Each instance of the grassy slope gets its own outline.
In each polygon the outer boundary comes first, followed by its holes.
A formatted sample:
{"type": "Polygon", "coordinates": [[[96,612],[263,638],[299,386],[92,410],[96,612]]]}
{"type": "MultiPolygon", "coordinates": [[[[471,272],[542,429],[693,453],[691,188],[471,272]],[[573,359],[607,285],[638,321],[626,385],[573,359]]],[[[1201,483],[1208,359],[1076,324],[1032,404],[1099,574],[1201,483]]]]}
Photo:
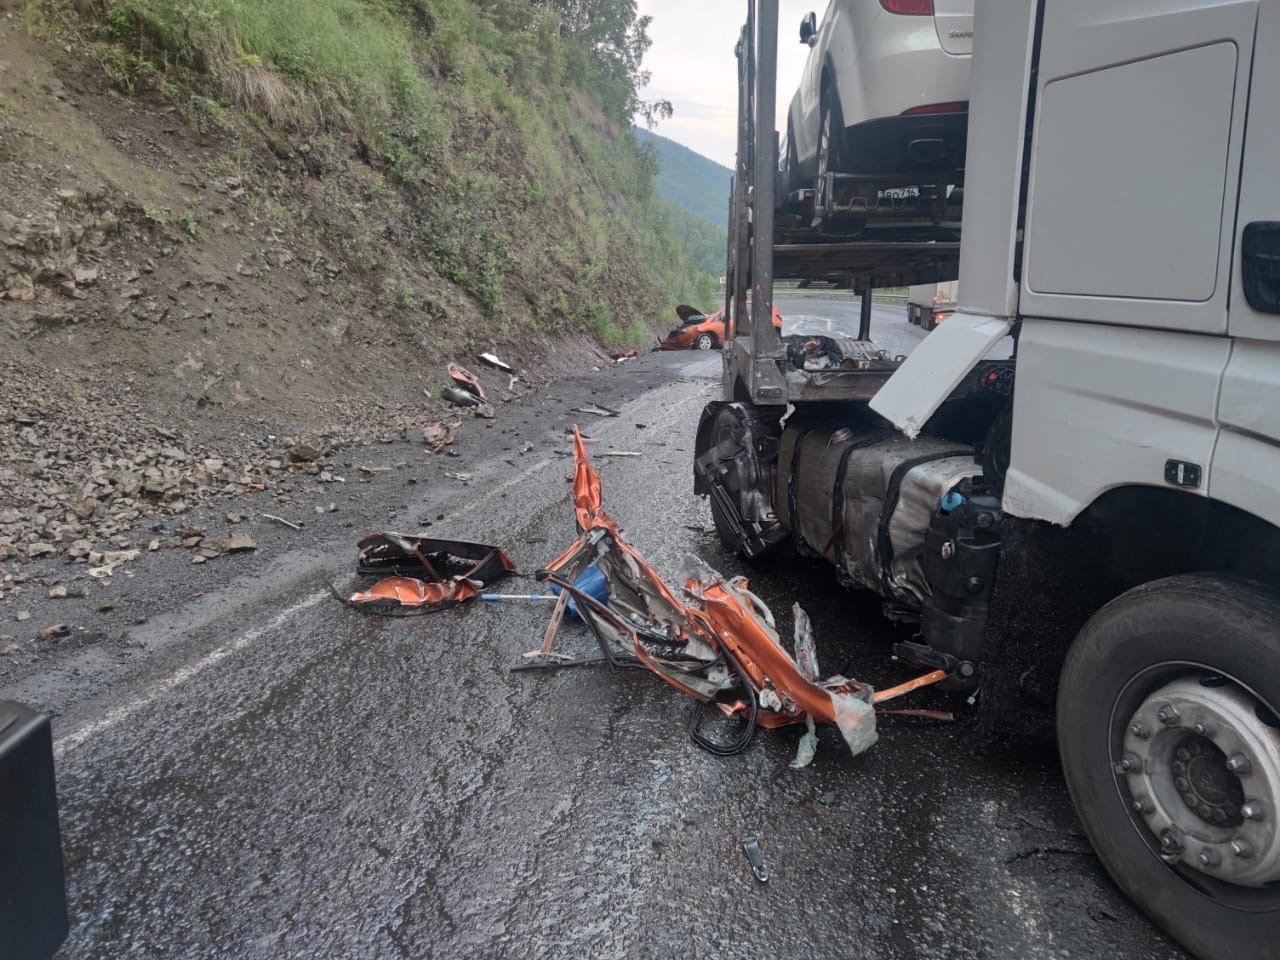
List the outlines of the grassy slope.
{"type": "MultiPolygon", "coordinates": [[[[62,0],[28,0],[29,20],[52,32],[71,22],[118,88],[141,95],[158,95],[179,105],[192,126],[242,141],[264,137],[278,155],[305,156],[307,169],[323,188],[323,202],[300,206],[272,190],[261,212],[289,230],[319,230],[381,293],[383,304],[427,327],[443,321],[439,285],[452,282],[474,301],[477,326],[501,332],[526,325],[542,333],[590,331],[607,343],[638,342],[645,332],[637,318],[664,315],[670,302],[706,299],[713,284],[667,227],[668,215],[652,188],[654,166],[627,130],[606,114],[593,77],[586,48],[561,38],[552,15],[532,16],[518,0],[62,0]]],[[[225,159],[229,170],[243,165],[234,152],[225,159]]]]}

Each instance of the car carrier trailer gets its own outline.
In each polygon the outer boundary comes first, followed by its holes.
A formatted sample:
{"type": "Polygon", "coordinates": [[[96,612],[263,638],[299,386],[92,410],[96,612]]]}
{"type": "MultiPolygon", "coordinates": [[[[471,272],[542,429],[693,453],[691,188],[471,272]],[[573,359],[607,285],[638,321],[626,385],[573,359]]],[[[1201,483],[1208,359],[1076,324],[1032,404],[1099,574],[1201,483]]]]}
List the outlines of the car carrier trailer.
{"type": "Polygon", "coordinates": [[[860,336],[826,342],[780,336],[770,324],[737,323],[726,332],[722,399],[707,406],[698,428],[694,472],[725,545],[749,558],[786,550],[826,558],[846,585],[877,591],[887,616],[917,627],[895,655],[948,673],[949,688],[973,697],[994,725],[1042,717],[1054,725],[1067,786],[1089,838],[1116,883],[1165,931],[1205,960],[1280,959],[1280,178],[1280,0],[977,0],[965,168],[925,194],[949,203],[851,222],[837,182],[779,197],[775,118],[778,0],[751,0],[739,43],[739,141],[729,220],[727,301],[768,317],[775,279],[830,280],[863,296],[860,336]],[[869,339],[872,289],[959,280],[959,308],[907,358],[888,356],[869,339]],[[985,359],[1004,338],[1013,338],[1012,359],[985,359]]]}

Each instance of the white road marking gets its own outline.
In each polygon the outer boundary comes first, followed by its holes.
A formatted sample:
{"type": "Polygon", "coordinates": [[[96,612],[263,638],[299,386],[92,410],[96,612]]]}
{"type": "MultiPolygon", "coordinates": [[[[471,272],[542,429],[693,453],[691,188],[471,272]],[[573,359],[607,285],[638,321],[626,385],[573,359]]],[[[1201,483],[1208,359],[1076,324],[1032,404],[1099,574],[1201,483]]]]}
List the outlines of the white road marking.
{"type": "Polygon", "coordinates": [[[88,740],[130,718],[155,697],[173,691],[285,623],[295,615],[329,597],[330,593],[326,590],[310,594],[279,613],[266,624],[249,630],[232,641],[216,648],[194,663],[183,667],[153,685],[134,700],[106,712],[103,716],[56,740],[54,748],[55,758],[60,760],[63,755],[80,747],[88,740]]]}
{"type": "MultiPolygon", "coordinates": [[[[267,634],[281,627],[296,615],[329,597],[328,590],[313,592],[282,611],[265,624],[247,631],[232,641],[216,648],[192,664],[182,667],[139,694],[137,699],[108,711],[101,717],[56,740],[54,750],[57,759],[78,748],[92,738],[129,719],[154,698],[172,692],[267,634]]],[[[458,514],[468,513],[515,485],[544,469],[553,462],[553,458],[544,458],[463,507],[458,514]]]]}

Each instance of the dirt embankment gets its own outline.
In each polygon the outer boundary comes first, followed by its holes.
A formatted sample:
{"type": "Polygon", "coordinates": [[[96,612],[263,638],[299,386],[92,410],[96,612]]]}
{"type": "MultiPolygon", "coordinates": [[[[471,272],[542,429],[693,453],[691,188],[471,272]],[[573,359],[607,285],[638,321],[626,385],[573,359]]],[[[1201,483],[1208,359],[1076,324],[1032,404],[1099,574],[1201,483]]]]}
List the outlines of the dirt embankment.
{"type": "Polygon", "coordinates": [[[478,352],[490,350],[512,361],[518,373],[489,377],[498,405],[552,379],[602,362],[606,351],[585,337],[553,337],[517,324],[486,322],[476,301],[424,263],[414,263],[412,306],[357,254],[396,247],[396,230],[369,218],[386,196],[361,202],[382,188],[375,169],[333,156],[334,141],[286,142],[264,127],[203,126],[170,101],[119,92],[75,37],[33,38],[16,10],[0,0],[0,423],[0,596],[13,585],[27,559],[59,557],[101,566],[109,551],[180,546],[182,537],[148,538],[137,531],[150,517],[178,517],[195,504],[286,484],[292,475],[322,475],[331,454],[353,440],[401,436],[456,413],[438,398],[448,358],[475,367],[478,352]]]}

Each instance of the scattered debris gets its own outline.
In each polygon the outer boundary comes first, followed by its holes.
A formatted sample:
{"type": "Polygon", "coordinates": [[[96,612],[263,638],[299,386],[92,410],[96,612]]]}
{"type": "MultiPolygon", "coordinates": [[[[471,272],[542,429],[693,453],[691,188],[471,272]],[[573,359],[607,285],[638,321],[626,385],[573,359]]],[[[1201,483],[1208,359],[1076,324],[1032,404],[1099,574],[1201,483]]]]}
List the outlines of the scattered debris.
{"type": "Polygon", "coordinates": [[[368,612],[392,615],[424,613],[457,605],[478,595],[486,585],[502,579],[515,570],[515,565],[498,547],[464,541],[446,540],[394,533],[373,533],[360,540],[357,572],[362,575],[393,573],[366,590],[341,600],[348,606],[368,612]],[[431,579],[418,579],[407,574],[423,574],[431,579]]]}
{"type": "Polygon", "coordinates": [[[681,600],[626,541],[617,523],[602,507],[600,477],[590,465],[580,434],[575,437],[576,470],[572,479],[579,539],[537,576],[573,595],[609,664],[643,666],[696,701],[688,731],[696,744],[718,755],[733,755],[747,748],[757,728],[816,722],[834,724],[855,756],[877,740],[874,701],[890,699],[945,677],[939,670],[876,696],[870,686],[840,675],[811,680],[781,645],[768,607],[753,594],[745,578],[726,579],[695,558],[689,558],[681,600]],[[742,730],[731,743],[715,742],[699,730],[704,703],[714,705],[724,716],[743,720],[742,730]],[[593,564],[604,574],[609,586],[609,600],[604,603],[574,585],[577,574],[593,564]]]}
{"type": "Polygon", "coordinates": [[[438,454],[446,447],[455,443],[457,424],[448,424],[442,421],[436,421],[420,427],[421,435],[428,451],[434,454],[438,454]]]}
{"type": "Polygon", "coordinates": [[[265,513],[261,513],[261,518],[281,524],[294,530],[302,530],[302,525],[295,523],[273,514],[265,513]]]}
{"type": "Polygon", "coordinates": [[[462,482],[470,482],[473,478],[473,474],[466,472],[446,472],[444,476],[462,482]]]}
{"type": "Polygon", "coordinates": [[[639,457],[643,455],[639,452],[627,451],[607,451],[602,454],[608,457],[639,457]]]}
{"type": "Polygon", "coordinates": [[[448,386],[442,389],[440,395],[442,399],[457,406],[468,407],[479,407],[482,401],[476,394],[458,387],[448,386]]]}
{"type": "Polygon", "coordinates": [[[604,417],[619,417],[621,412],[595,404],[591,404],[581,408],[575,408],[573,412],[588,414],[604,417]]]}
{"type": "Polygon", "coordinates": [[[479,359],[490,366],[507,373],[513,373],[515,369],[491,353],[485,352],[478,355],[479,359]]]}
{"type": "Polygon", "coordinates": [[[22,610],[24,611],[18,611],[15,616],[15,621],[22,622],[30,619],[31,615],[30,611],[22,610]]]}
{"type": "Polygon", "coordinates": [[[72,629],[66,624],[60,623],[49,626],[38,631],[36,635],[36,639],[44,641],[67,638],[70,634],[72,629]]]}
{"type": "Polygon", "coordinates": [[[520,452],[522,456],[527,453],[533,452],[534,448],[534,444],[530,441],[526,440],[522,444],[520,452]]]}
{"type": "Polygon", "coordinates": [[[743,848],[749,861],[753,875],[760,883],[767,883],[769,878],[765,865],[764,860],[756,839],[749,839],[743,842],[743,848]]]}
{"type": "Polygon", "coordinates": [[[488,400],[484,390],[477,378],[468,371],[455,363],[450,363],[447,368],[449,376],[457,386],[470,393],[482,401],[488,400]]]}
{"type": "Polygon", "coordinates": [[[611,360],[615,363],[621,363],[631,359],[635,359],[638,355],[638,351],[634,348],[629,350],[619,350],[613,351],[610,355],[611,360]]]}
{"type": "Polygon", "coordinates": [[[82,584],[70,586],[59,584],[49,589],[47,596],[51,599],[78,598],[84,597],[88,595],[88,588],[82,584]]]}

